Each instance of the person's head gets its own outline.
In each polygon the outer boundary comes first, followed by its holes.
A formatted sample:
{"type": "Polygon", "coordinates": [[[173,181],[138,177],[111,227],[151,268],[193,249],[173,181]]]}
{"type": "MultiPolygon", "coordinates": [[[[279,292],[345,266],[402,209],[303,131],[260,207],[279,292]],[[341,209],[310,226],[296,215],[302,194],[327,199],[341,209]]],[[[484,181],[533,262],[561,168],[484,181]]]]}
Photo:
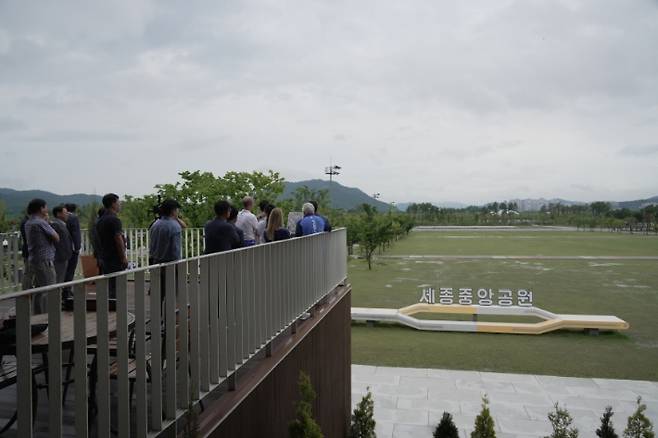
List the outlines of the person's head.
{"type": "Polygon", "coordinates": [[[68,219],[69,213],[66,207],[62,205],[61,205],[54,207],[52,211],[53,216],[63,221],[65,221],[68,219]]]}
{"type": "Polygon", "coordinates": [[[160,215],[168,217],[177,217],[180,209],[180,204],[176,200],[172,199],[167,199],[163,201],[160,207],[160,215]]]}
{"type": "Polygon", "coordinates": [[[315,209],[313,205],[309,202],[303,204],[302,209],[304,216],[313,215],[315,214],[315,209]]]}
{"type": "Polygon", "coordinates": [[[216,202],[214,206],[214,210],[216,215],[216,217],[220,218],[227,219],[229,215],[231,207],[229,203],[225,200],[221,200],[216,202]]]}
{"type": "Polygon", "coordinates": [[[119,198],[119,196],[113,193],[110,193],[105,195],[102,199],[103,206],[104,206],[106,211],[112,211],[117,214],[121,208],[121,204],[119,198]]]}
{"type": "Polygon", "coordinates": [[[266,217],[266,219],[268,219],[272,211],[272,210],[276,208],[276,206],[272,204],[268,204],[265,208],[264,212],[266,217]]]}
{"type": "Polygon", "coordinates": [[[270,205],[269,201],[265,200],[263,200],[259,202],[258,206],[261,213],[265,213],[267,206],[270,205]]]}
{"type": "Polygon", "coordinates": [[[77,209],[77,205],[73,203],[68,203],[64,204],[64,206],[69,213],[75,213],[77,209]]]}
{"type": "Polygon", "coordinates": [[[238,211],[235,207],[231,206],[230,208],[230,212],[227,221],[231,223],[235,223],[237,221],[238,211]]]}
{"type": "Polygon", "coordinates": [[[283,227],[283,213],[281,209],[276,207],[271,210],[268,218],[267,231],[266,229],[267,236],[270,241],[274,239],[274,234],[276,230],[283,227]]]}
{"type": "Polygon", "coordinates": [[[254,199],[250,196],[246,196],[242,199],[242,203],[245,210],[247,210],[251,211],[253,207],[254,203],[254,199]]]}
{"type": "Polygon", "coordinates": [[[312,200],[309,202],[313,205],[315,214],[318,214],[318,204],[315,200],[312,200]]]}
{"type": "Polygon", "coordinates": [[[31,216],[32,215],[38,215],[44,217],[46,217],[48,214],[47,204],[45,200],[37,198],[31,200],[28,204],[27,209],[27,214],[31,216]]]}

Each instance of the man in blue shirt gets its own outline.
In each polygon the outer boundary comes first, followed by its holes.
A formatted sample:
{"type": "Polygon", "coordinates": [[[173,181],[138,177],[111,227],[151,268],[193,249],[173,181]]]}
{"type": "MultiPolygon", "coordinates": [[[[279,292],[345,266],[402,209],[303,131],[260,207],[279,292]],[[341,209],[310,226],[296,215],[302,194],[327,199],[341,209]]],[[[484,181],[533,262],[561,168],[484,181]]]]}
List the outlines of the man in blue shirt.
{"type": "Polygon", "coordinates": [[[321,218],[324,222],[324,231],[327,232],[331,232],[332,228],[328,218],[320,214],[319,215],[318,204],[315,200],[310,200],[311,204],[313,205],[315,210],[315,214],[321,218]]]}
{"type": "Polygon", "coordinates": [[[325,228],[325,221],[319,216],[315,215],[315,209],[312,203],[304,203],[302,209],[304,216],[298,223],[296,227],[296,232],[295,234],[297,237],[309,235],[323,232],[325,228]]]}
{"type": "Polygon", "coordinates": [[[241,242],[235,227],[227,221],[231,210],[231,205],[226,201],[218,201],[214,207],[216,218],[208,222],[204,227],[205,253],[209,254],[226,251],[241,247],[241,242]]]}
{"type": "Polygon", "coordinates": [[[180,206],[178,202],[172,199],[167,199],[161,204],[160,211],[161,217],[154,222],[149,231],[150,244],[149,249],[150,263],[155,264],[164,263],[179,260],[181,259],[181,236],[182,230],[178,218],[180,206]]]}
{"type": "MultiPolygon", "coordinates": [[[[59,236],[48,222],[48,211],[46,202],[41,199],[32,199],[29,204],[27,210],[29,217],[24,226],[26,240],[28,248],[27,264],[23,279],[23,290],[56,284],[56,275],[54,263],[55,257],[55,243],[59,242],[59,236]]],[[[36,314],[47,311],[47,294],[43,293],[33,297],[34,310],[36,314]]]]}

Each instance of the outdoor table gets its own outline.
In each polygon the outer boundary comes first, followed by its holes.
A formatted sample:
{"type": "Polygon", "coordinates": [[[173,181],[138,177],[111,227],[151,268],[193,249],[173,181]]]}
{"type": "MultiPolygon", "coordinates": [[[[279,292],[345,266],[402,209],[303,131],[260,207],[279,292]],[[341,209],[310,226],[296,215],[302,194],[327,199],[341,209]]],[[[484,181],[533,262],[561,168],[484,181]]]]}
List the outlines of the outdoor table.
{"type": "MultiPolygon", "coordinates": [[[[61,342],[63,347],[67,347],[73,343],[74,339],[74,311],[61,311],[61,342]]],[[[94,341],[97,335],[97,313],[92,311],[86,311],[86,329],[87,343],[94,341]]],[[[50,326],[44,331],[32,336],[32,348],[34,352],[42,352],[47,350],[48,346],[48,333],[50,326]]],[[[116,333],[117,323],[117,315],[115,311],[110,311],[108,314],[108,330],[110,334],[116,333]]],[[[31,316],[31,325],[44,324],[48,324],[48,313],[31,316]]],[[[132,326],[135,321],[135,317],[132,313],[128,312],[128,327],[132,326]]]]}

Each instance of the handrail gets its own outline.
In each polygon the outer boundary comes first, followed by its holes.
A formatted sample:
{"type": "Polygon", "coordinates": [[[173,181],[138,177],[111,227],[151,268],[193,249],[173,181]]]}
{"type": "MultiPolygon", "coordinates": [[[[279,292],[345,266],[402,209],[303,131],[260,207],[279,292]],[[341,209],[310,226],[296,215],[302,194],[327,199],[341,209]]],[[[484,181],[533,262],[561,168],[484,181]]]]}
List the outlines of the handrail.
{"type": "Polygon", "coordinates": [[[98,436],[109,438],[112,429],[120,436],[157,436],[178,422],[189,408],[205,398],[218,385],[228,380],[229,387],[235,387],[237,370],[251,357],[259,352],[310,308],[321,300],[346,279],[347,260],[346,229],[213,254],[201,255],[178,261],[13,293],[0,296],[0,302],[15,301],[16,315],[16,332],[18,436],[32,437],[32,356],[36,348],[48,351],[49,410],[49,436],[61,436],[63,416],[61,399],[62,385],[67,384],[62,377],[63,350],[74,349],[73,377],[76,437],[89,437],[88,417],[96,422],[98,436]],[[48,344],[33,339],[31,330],[32,302],[42,296],[48,296],[48,344]],[[72,287],[74,298],[73,313],[61,312],[62,287],[72,287]],[[90,291],[96,292],[94,311],[86,309],[90,291]],[[110,414],[110,399],[117,399],[118,410],[110,414]],[[87,359],[89,342],[94,342],[92,362],[87,359]],[[115,310],[110,311],[109,300],[115,294],[115,310]],[[74,325],[62,331],[65,323],[74,325]],[[93,393],[87,393],[88,382],[93,393]],[[128,389],[134,385],[134,395],[128,389]],[[92,412],[89,399],[94,405],[92,412]]]}
{"type": "MultiPolygon", "coordinates": [[[[22,241],[19,231],[0,233],[0,294],[21,289],[21,282],[24,270],[22,253],[21,249],[22,241]]],[[[130,266],[135,267],[145,267],[149,265],[149,245],[150,239],[148,229],[144,228],[127,228],[123,230],[127,241],[126,255],[130,266]]],[[[187,228],[182,230],[181,237],[181,246],[182,258],[186,259],[192,257],[202,255],[205,249],[203,228],[187,228]]],[[[88,231],[84,228],[81,232],[81,248],[80,255],[85,256],[94,254],[88,231]]],[[[78,266],[82,269],[80,262],[78,266]]]]}

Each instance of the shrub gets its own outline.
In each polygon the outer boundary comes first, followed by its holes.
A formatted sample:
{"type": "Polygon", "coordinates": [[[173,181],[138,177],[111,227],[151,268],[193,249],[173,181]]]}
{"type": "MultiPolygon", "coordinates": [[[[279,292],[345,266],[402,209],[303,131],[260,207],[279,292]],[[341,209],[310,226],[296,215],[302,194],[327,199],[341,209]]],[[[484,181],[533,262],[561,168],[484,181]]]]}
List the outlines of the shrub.
{"type": "Polygon", "coordinates": [[[495,428],[494,420],[491,416],[489,408],[489,400],[485,394],[482,398],[482,409],[480,413],[475,420],[475,429],[471,434],[471,438],[495,438],[496,436],[494,428],[495,428]]]}
{"type": "Polygon", "coordinates": [[[554,411],[547,415],[553,429],[553,433],[545,438],[578,438],[578,429],[571,426],[573,419],[567,410],[560,408],[558,403],[556,403],[554,411]]]}
{"type": "Polygon", "coordinates": [[[458,430],[456,426],[453,421],[452,415],[448,412],[444,412],[441,419],[434,432],[433,438],[459,438],[458,430]]]}
{"type": "Polygon", "coordinates": [[[601,438],[618,438],[618,436],[614,429],[613,424],[611,418],[614,414],[611,406],[607,406],[601,418],[601,424],[600,428],[596,430],[596,435],[601,438]]]}
{"type": "Polygon", "coordinates": [[[637,402],[637,409],[628,419],[626,428],[623,435],[626,438],[655,438],[655,435],[653,431],[653,426],[650,420],[645,416],[644,412],[646,409],[646,405],[641,402],[641,397],[638,397],[637,402]]]}
{"type": "Polygon", "coordinates": [[[361,400],[353,412],[351,419],[350,436],[353,438],[376,438],[375,429],[376,422],[373,417],[374,415],[374,403],[369,387],[367,393],[361,400]]]}
{"type": "Polygon", "coordinates": [[[199,416],[193,404],[190,401],[187,412],[185,415],[186,421],[183,432],[183,436],[186,438],[196,438],[200,436],[199,425],[199,416]]]}
{"type": "Polygon", "coordinates": [[[313,388],[308,375],[302,371],[300,371],[298,383],[300,398],[296,406],[296,419],[289,424],[289,434],[290,438],[324,438],[319,426],[313,418],[312,411],[312,401],[316,398],[316,394],[313,388]]]}

